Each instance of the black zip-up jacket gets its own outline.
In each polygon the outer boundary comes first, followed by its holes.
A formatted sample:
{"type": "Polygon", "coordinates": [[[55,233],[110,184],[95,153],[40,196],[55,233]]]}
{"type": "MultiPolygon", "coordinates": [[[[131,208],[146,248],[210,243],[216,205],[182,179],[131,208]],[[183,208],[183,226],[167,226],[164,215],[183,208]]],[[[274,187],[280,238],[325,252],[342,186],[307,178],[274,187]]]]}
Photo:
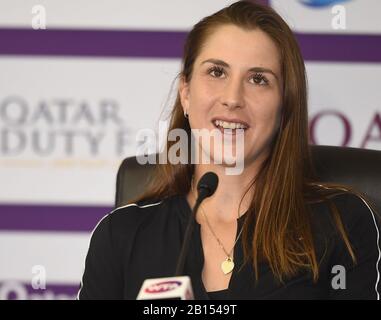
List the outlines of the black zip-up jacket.
{"type": "MultiPolygon", "coordinates": [[[[217,292],[207,293],[202,282],[201,275],[204,259],[200,233],[200,225],[196,222],[188,255],[185,264],[185,273],[191,277],[195,299],[375,299],[380,299],[380,226],[378,218],[364,200],[352,194],[336,195],[333,199],[341,215],[358,263],[354,264],[336,228],[328,205],[324,203],[314,204],[312,208],[312,228],[319,265],[319,280],[313,283],[310,273],[303,272],[281,284],[276,279],[267,264],[260,264],[258,281],[257,282],[250,262],[240,270],[243,260],[242,241],[238,240],[234,252],[235,266],[227,289],[217,292]],[[339,283],[337,277],[340,273],[339,283]]],[[[144,279],[173,276],[191,209],[184,195],[178,195],[159,201],[146,201],[121,207],[114,210],[99,222],[92,235],[80,290],[78,294],[78,299],[136,299],[144,279]]],[[[238,219],[237,231],[241,228],[245,215],[238,219]]]]}

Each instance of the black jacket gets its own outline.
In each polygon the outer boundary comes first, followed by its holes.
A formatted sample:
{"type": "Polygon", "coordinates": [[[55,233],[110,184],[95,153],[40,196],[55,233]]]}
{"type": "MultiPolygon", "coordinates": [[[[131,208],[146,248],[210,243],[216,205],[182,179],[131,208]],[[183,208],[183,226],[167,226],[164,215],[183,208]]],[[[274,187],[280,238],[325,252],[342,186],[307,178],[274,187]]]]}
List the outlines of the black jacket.
{"type": "MultiPolygon", "coordinates": [[[[376,216],[360,198],[351,194],[344,194],[332,198],[340,211],[358,262],[354,266],[352,260],[334,225],[328,206],[324,203],[314,204],[312,208],[313,233],[317,255],[320,261],[318,283],[313,283],[309,273],[303,272],[282,284],[278,283],[267,264],[260,265],[258,282],[256,281],[252,266],[248,263],[239,271],[243,261],[243,255],[241,239],[237,242],[234,252],[235,266],[229,285],[223,297],[229,299],[380,299],[380,248],[379,221],[376,216]],[[331,283],[336,274],[332,268],[336,265],[344,266],[346,275],[345,289],[334,289],[331,283]]],[[[96,227],[92,235],[80,290],[78,294],[78,299],[135,299],[145,279],[173,276],[188,218],[192,211],[185,196],[177,195],[159,202],[143,202],[118,208],[103,218],[96,227]]],[[[193,234],[189,254],[185,263],[185,273],[191,277],[195,299],[210,299],[202,283],[201,274],[204,260],[200,232],[200,226],[197,222],[193,234]]],[[[238,231],[242,225],[245,215],[238,219],[238,231]]]]}

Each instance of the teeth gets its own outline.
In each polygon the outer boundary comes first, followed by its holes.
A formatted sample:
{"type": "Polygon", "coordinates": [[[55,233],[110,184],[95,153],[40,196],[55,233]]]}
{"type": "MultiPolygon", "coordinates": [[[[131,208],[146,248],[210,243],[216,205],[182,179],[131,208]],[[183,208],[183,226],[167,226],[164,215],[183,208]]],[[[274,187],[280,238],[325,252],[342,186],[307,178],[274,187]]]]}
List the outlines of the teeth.
{"type": "Polygon", "coordinates": [[[215,120],[214,122],[216,126],[223,127],[221,128],[228,129],[245,129],[247,128],[244,124],[240,123],[228,122],[220,120],[215,120]]]}

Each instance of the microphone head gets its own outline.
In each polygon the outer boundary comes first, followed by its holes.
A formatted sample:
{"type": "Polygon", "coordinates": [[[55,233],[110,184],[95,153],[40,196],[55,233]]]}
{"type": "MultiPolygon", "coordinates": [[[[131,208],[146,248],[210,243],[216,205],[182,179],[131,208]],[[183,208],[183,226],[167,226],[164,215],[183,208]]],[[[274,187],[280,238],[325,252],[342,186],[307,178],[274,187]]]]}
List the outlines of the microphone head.
{"type": "Polygon", "coordinates": [[[204,199],[205,198],[209,197],[214,194],[215,190],[217,189],[218,183],[218,176],[213,172],[206,172],[201,178],[198,183],[197,188],[198,194],[200,198],[201,195],[204,199]]]}

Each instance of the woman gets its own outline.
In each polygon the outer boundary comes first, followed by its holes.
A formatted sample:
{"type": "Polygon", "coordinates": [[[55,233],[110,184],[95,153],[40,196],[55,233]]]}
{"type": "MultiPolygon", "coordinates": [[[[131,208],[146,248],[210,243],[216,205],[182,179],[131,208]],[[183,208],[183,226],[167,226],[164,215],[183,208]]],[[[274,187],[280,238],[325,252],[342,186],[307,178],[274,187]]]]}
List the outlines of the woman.
{"type": "MultiPolygon", "coordinates": [[[[314,174],[309,151],[307,127],[307,101],[305,69],[298,45],[289,28],[279,15],[270,8],[241,0],[200,21],[189,34],[185,46],[177,99],[173,108],[169,129],[183,128],[187,133],[190,141],[192,129],[220,130],[225,138],[233,128],[241,129],[244,139],[243,150],[234,142],[224,142],[218,149],[231,147],[244,158],[243,173],[236,175],[226,174],[226,169],[231,166],[224,157],[222,163],[216,163],[217,151],[201,142],[195,148],[212,159],[209,164],[204,162],[193,164],[189,156],[186,164],[160,164],[150,186],[140,198],[128,205],[115,210],[100,222],[93,233],[80,292],[79,299],[135,299],[144,279],[173,276],[187,222],[197,195],[194,187],[205,172],[212,171],[218,175],[219,183],[216,192],[203,202],[196,216],[196,223],[183,274],[190,275],[196,299],[379,299],[379,226],[374,213],[363,198],[343,187],[319,183],[314,174]]],[[[169,147],[177,142],[167,142],[169,147]]]]}

